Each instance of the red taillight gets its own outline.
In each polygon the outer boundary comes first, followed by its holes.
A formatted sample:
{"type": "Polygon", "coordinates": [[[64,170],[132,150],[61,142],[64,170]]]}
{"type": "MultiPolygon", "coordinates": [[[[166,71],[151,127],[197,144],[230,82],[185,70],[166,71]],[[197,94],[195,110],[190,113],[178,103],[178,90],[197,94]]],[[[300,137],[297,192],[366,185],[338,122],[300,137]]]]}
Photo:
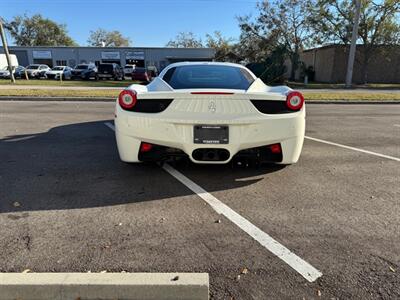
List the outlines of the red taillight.
{"type": "Polygon", "coordinates": [[[301,93],[296,91],[293,91],[287,94],[286,103],[287,107],[292,110],[300,110],[302,107],[304,103],[304,97],[301,93]]]}
{"type": "Polygon", "coordinates": [[[149,143],[141,143],[140,150],[140,152],[147,152],[151,151],[151,150],[153,147],[153,145],[149,143]]]}
{"type": "Polygon", "coordinates": [[[271,151],[271,152],[276,154],[281,153],[281,148],[280,144],[272,144],[274,145],[270,145],[269,147],[271,151]]]}
{"type": "Polygon", "coordinates": [[[123,90],[119,95],[118,99],[119,101],[119,105],[123,108],[128,110],[134,107],[137,101],[137,95],[136,91],[132,90],[123,90]]]}

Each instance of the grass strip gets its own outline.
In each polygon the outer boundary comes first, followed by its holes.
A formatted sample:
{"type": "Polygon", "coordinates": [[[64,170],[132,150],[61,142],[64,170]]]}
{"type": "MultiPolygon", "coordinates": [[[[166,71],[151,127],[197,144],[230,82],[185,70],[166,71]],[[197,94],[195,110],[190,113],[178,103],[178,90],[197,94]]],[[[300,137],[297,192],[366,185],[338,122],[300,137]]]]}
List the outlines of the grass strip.
{"type": "MultiPolygon", "coordinates": [[[[97,97],[106,98],[116,98],[120,91],[118,90],[81,90],[59,89],[33,89],[0,89],[0,96],[13,96],[17,97],[20,96],[25,97],[29,96],[34,97],[72,97],[93,98],[97,97]]],[[[350,101],[400,101],[400,93],[392,93],[376,92],[372,93],[366,92],[339,92],[325,93],[311,92],[309,93],[305,92],[304,95],[306,100],[318,100],[322,101],[327,100],[350,101]]]]}
{"type": "Polygon", "coordinates": [[[25,80],[17,79],[15,84],[13,84],[8,80],[4,79],[0,79],[0,85],[18,85],[22,86],[26,85],[39,86],[48,86],[71,87],[71,86],[76,87],[125,87],[130,85],[134,83],[140,83],[130,80],[119,81],[109,80],[97,80],[99,81],[91,80],[67,80],[61,81],[57,80],[37,79],[25,80]]]}

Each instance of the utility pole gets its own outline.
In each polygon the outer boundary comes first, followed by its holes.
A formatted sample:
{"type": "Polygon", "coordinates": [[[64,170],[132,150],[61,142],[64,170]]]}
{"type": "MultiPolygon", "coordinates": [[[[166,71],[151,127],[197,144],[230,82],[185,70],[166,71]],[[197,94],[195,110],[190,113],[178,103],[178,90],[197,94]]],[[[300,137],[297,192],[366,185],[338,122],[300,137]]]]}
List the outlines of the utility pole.
{"type": "Polygon", "coordinates": [[[10,74],[10,78],[12,83],[15,83],[15,80],[13,72],[12,64],[9,53],[5,33],[3,27],[3,21],[0,17],[0,33],[4,50],[4,52],[6,56],[7,61],[10,74]]]}
{"type": "Polygon", "coordinates": [[[355,4],[355,15],[354,15],[352,36],[348,60],[346,78],[346,82],[345,84],[346,88],[351,88],[352,84],[353,69],[355,57],[356,47],[356,43],[358,36],[358,32],[359,22],[361,7],[361,0],[354,0],[355,4]]]}

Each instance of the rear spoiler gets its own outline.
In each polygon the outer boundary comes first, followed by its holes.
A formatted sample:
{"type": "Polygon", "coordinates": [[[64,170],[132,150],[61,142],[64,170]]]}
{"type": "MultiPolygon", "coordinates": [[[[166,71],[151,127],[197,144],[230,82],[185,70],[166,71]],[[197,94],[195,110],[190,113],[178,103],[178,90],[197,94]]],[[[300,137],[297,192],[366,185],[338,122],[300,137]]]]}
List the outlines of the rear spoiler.
{"type": "Polygon", "coordinates": [[[153,81],[151,81],[151,83],[147,85],[147,91],[173,91],[173,88],[168,84],[160,77],[155,77],[153,81]]]}
{"type": "Polygon", "coordinates": [[[271,87],[271,86],[266,85],[260,78],[257,78],[246,91],[248,93],[258,93],[262,92],[267,93],[271,93],[286,94],[293,90],[292,89],[284,85],[271,87]]]}
{"type": "MultiPolygon", "coordinates": [[[[245,93],[269,93],[286,94],[293,90],[286,86],[278,86],[272,87],[265,84],[261,79],[257,78],[250,86],[245,93]]],[[[135,84],[131,85],[129,88],[135,90],[140,93],[147,92],[161,92],[159,91],[167,92],[171,92],[175,90],[160,77],[156,77],[153,81],[146,86],[135,84]]]]}

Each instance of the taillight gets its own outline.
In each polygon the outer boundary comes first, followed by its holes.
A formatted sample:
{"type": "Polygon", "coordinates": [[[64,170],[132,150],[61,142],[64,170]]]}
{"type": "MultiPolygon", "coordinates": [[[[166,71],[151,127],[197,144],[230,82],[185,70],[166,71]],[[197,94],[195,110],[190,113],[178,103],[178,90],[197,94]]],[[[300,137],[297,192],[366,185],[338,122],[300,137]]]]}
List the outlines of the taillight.
{"type": "Polygon", "coordinates": [[[287,107],[292,110],[296,110],[296,111],[301,109],[304,103],[304,97],[300,92],[296,91],[293,91],[287,94],[286,103],[287,107]]]}
{"type": "Polygon", "coordinates": [[[152,150],[153,146],[152,144],[148,143],[146,143],[142,142],[140,148],[140,152],[148,152],[152,150]]]}
{"type": "Polygon", "coordinates": [[[124,109],[128,109],[126,110],[132,109],[135,105],[137,101],[137,95],[136,91],[130,90],[124,90],[119,94],[118,101],[119,99],[119,105],[124,109]]]}
{"type": "Polygon", "coordinates": [[[281,145],[279,144],[272,144],[274,145],[270,145],[269,147],[272,153],[276,154],[281,153],[281,145]]]}

